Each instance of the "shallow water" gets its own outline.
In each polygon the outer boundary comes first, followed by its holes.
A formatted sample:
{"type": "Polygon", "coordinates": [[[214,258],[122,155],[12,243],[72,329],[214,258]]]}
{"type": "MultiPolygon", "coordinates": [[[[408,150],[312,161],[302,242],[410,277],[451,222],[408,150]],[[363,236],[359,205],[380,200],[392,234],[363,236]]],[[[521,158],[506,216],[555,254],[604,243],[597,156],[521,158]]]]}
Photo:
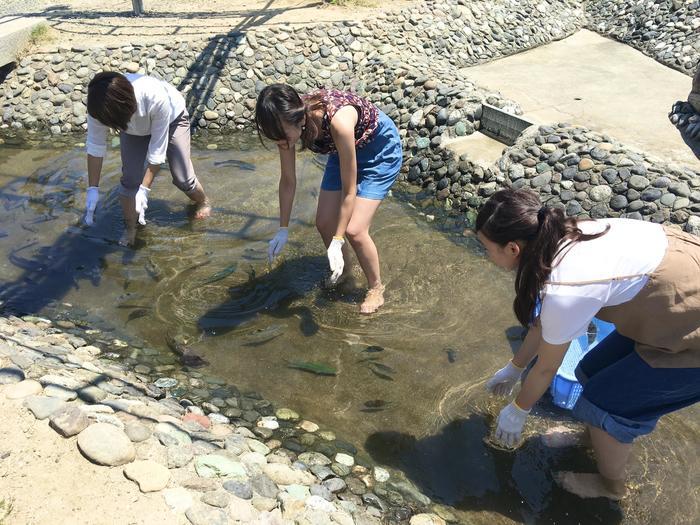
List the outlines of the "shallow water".
{"type": "Polygon", "coordinates": [[[325,253],[313,225],[321,168],[310,156],[303,156],[298,167],[299,180],[289,244],[281,259],[270,267],[266,260],[267,242],[277,227],[277,154],[241,136],[216,140],[217,150],[195,144],[194,165],[214,204],[214,217],[202,223],[189,220],[185,197],[170,184],[167,170],[156,180],[147,211],[148,225],[140,231],[136,250],[116,246],[122,228],[115,191],[119,175],[118,150],[112,149],[105,163],[95,227],[79,227],[84,197],[84,154],[77,146],[43,143],[0,146],[0,231],[1,299],[11,308],[30,314],[70,310],[87,321],[145,341],[147,349],[131,349],[121,358],[155,367],[163,375],[178,375],[183,368],[165,339],[187,340],[190,350],[209,365],[188,374],[194,378],[184,395],[202,401],[217,393],[203,388],[197,377],[213,376],[244,391],[255,390],[278,406],[289,406],[348,440],[375,461],[399,469],[425,493],[451,507],[461,521],[473,523],[696,523],[700,518],[697,494],[700,469],[695,458],[700,440],[696,408],[666,418],[651,438],[641,439],[632,467],[633,495],[620,506],[603,501],[581,501],[555,487],[551,471],[594,467],[584,448],[550,449],[536,433],[563,423],[577,427],[546,401],[531,420],[529,438],[515,454],[487,447],[483,440],[502,403],[485,396],[482,383],[507,360],[514,342],[505,332],[516,324],[511,310],[512,278],[487,262],[460,221],[441,215],[431,224],[408,203],[421,201],[400,188],[382,204],[372,231],[380,250],[387,305],[377,314],[366,318],[356,314],[363,290],[327,291],[320,285],[327,273],[325,253]],[[336,370],[337,375],[318,375],[288,366],[295,361],[314,362],[336,370]]]}

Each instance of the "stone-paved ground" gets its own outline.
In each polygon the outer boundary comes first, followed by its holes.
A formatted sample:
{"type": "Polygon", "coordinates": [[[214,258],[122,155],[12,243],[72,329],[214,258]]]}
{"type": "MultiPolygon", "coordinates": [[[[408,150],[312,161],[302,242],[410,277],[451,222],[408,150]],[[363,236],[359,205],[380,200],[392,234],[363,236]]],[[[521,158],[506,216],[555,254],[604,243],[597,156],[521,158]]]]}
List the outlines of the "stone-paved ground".
{"type": "Polygon", "coordinates": [[[668,0],[658,1],[622,0],[590,0],[586,6],[590,29],[603,35],[612,37],[641,51],[668,66],[690,75],[700,66],[700,0],[668,0]]]}

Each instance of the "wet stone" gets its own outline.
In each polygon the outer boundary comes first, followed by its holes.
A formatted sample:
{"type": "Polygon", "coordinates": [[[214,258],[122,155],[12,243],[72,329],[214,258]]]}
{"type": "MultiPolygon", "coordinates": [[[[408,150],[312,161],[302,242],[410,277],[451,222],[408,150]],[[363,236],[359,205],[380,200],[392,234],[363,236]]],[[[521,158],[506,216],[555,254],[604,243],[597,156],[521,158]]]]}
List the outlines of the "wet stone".
{"type": "Polygon", "coordinates": [[[313,474],[322,481],[323,481],[334,476],[334,474],[332,470],[326,466],[320,465],[313,465],[309,468],[313,474]]]}
{"type": "Polygon", "coordinates": [[[327,488],[330,492],[334,493],[343,491],[347,486],[346,482],[342,479],[337,477],[333,477],[329,479],[325,479],[322,483],[323,486],[327,488]]]}

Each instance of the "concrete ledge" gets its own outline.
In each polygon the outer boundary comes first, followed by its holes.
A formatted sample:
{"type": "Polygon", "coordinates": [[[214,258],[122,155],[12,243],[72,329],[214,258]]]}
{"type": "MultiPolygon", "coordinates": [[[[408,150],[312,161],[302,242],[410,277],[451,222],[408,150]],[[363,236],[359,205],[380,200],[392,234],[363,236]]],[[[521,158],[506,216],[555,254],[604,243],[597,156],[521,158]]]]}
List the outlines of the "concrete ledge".
{"type": "Polygon", "coordinates": [[[45,21],[43,18],[39,18],[33,17],[29,18],[18,16],[6,16],[0,18],[0,68],[16,60],[18,55],[27,43],[33,28],[45,21]]]}

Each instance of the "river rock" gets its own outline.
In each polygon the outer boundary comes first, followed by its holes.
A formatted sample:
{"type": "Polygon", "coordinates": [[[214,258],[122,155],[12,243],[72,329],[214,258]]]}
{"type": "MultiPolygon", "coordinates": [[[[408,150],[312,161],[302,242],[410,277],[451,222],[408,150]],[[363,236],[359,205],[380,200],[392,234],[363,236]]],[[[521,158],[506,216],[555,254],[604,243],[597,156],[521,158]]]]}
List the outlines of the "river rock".
{"type": "Polygon", "coordinates": [[[78,446],[83,454],[91,461],[100,465],[113,466],[118,466],[133,461],[135,457],[135,450],[134,446],[125,433],[114,426],[106,423],[96,423],[83,430],[78,436],[78,446]]]}
{"type": "Polygon", "coordinates": [[[29,379],[30,380],[24,380],[17,383],[6,386],[3,391],[7,399],[20,399],[41,394],[43,389],[41,384],[37,381],[29,379]]]}
{"type": "Polygon", "coordinates": [[[124,468],[124,475],[129,479],[137,483],[141,492],[152,492],[159,491],[166,487],[170,477],[168,469],[156,462],[151,460],[146,460],[142,461],[135,461],[124,468]]]}
{"type": "Polygon", "coordinates": [[[49,425],[57,432],[64,437],[70,437],[79,434],[91,423],[85,413],[75,406],[69,406],[61,409],[53,413],[50,417],[49,425]]]}

